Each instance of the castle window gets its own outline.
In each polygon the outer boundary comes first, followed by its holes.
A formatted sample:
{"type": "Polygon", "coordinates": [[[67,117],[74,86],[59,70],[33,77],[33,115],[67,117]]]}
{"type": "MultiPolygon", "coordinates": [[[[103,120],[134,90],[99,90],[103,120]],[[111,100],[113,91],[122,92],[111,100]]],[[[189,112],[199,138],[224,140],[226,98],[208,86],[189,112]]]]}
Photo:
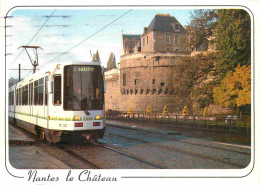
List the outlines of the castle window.
{"type": "Polygon", "coordinates": [[[166,83],[161,83],[161,87],[163,87],[165,84],[166,83]]]}
{"type": "Polygon", "coordinates": [[[175,44],[178,44],[179,42],[179,35],[175,35],[175,44]]]}
{"type": "Polygon", "coordinates": [[[178,31],[180,30],[180,28],[179,24],[175,24],[175,30],[178,31]]]}
{"type": "Polygon", "coordinates": [[[170,44],[170,34],[166,34],[166,44],[170,44]]]}
{"type": "Polygon", "coordinates": [[[155,79],[153,79],[152,82],[152,84],[155,84],[155,79]]]}
{"type": "Polygon", "coordinates": [[[126,86],[126,73],[123,73],[123,86],[126,86]]]}
{"type": "Polygon", "coordinates": [[[137,79],[135,79],[135,85],[137,85],[137,79]]]}

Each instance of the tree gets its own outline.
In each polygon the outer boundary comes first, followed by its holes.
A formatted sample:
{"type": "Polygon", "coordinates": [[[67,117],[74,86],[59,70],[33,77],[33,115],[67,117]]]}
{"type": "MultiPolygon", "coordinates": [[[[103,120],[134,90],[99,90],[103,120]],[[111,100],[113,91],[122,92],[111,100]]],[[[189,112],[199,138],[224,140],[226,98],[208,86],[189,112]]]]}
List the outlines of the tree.
{"type": "Polygon", "coordinates": [[[216,37],[218,44],[218,48],[220,51],[220,57],[218,62],[216,66],[219,74],[222,79],[228,71],[233,70],[239,65],[237,64],[245,65],[247,66],[251,64],[251,59],[250,61],[251,53],[251,32],[250,17],[248,13],[244,10],[238,9],[221,9],[223,10],[218,10],[219,14],[218,18],[218,22],[216,28],[216,37]]]}
{"type": "Polygon", "coordinates": [[[227,107],[237,107],[249,104],[251,104],[251,65],[247,66],[243,65],[241,68],[239,63],[237,67],[236,67],[234,73],[233,71],[229,71],[225,77],[221,82],[220,86],[214,88],[213,93],[214,101],[218,104],[227,107]]]}
{"type": "Polygon", "coordinates": [[[197,9],[191,14],[192,20],[190,24],[186,28],[187,31],[189,36],[188,35],[189,41],[189,47],[191,51],[198,50],[204,51],[207,50],[208,46],[208,38],[213,35],[213,34],[215,28],[218,15],[218,11],[213,9],[214,10],[197,9]]]}
{"type": "Polygon", "coordinates": [[[92,58],[92,62],[100,62],[100,59],[98,49],[95,54],[94,54],[92,58]]]}
{"type": "Polygon", "coordinates": [[[117,68],[116,65],[116,60],[115,56],[111,51],[111,53],[108,60],[107,65],[107,71],[109,71],[109,70],[117,68]]]}

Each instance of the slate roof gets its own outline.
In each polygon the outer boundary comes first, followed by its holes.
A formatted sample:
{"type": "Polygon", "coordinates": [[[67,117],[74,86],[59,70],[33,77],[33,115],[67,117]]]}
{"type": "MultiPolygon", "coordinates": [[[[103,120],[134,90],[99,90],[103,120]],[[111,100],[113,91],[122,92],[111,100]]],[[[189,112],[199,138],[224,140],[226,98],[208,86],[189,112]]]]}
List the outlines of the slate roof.
{"type": "Polygon", "coordinates": [[[134,35],[125,34],[121,35],[123,36],[123,41],[126,37],[127,38],[131,40],[131,39],[135,38],[139,41],[141,41],[141,35],[134,35]]]}
{"type": "Polygon", "coordinates": [[[186,31],[185,29],[178,21],[175,17],[171,16],[156,15],[153,19],[148,27],[148,31],[152,30],[155,31],[159,31],[170,32],[174,31],[172,24],[174,23],[178,23],[180,26],[180,32],[184,32],[186,31]]]}

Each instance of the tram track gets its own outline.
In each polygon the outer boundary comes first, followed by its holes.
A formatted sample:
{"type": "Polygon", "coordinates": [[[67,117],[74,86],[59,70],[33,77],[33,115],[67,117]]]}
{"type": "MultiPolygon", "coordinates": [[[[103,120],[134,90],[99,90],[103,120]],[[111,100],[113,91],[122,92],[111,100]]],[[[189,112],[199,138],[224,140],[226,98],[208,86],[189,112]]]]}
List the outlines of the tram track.
{"type": "MultiPolygon", "coordinates": [[[[12,125],[12,126],[19,130],[24,134],[30,138],[34,140],[34,142],[31,142],[30,145],[34,145],[40,147],[48,153],[47,148],[51,146],[57,148],[73,158],[82,163],[83,163],[89,167],[95,169],[102,169],[97,165],[96,165],[88,160],[84,158],[72,151],[67,149],[60,144],[52,144],[45,142],[47,141],[42,141],[34,134],[28,131],[23,128],[17,126],[13,124],[12,125]]],[[[21,142],[17,141],[20,145],[25,145],[21,142]]],[[[59,160],[61,160],[55,156],[51,155],[59,160]]],[[[66,164],[69,166],[72,166],[68,164],[66,164]]],[[[12,143],[9,144],[13,144],[13,141],[12,143]]]]}
{"type": "Polygon", "coordinates": [[[142,159],[142,158],[132,154],[128,153],[125,152],[116,148],[111,146],[107,146],[103,144],[96,142],[92,142],[92,144],[93,144],[100,147],[107,149],[120,154],[128,157],[138,161],[149,165],[159,169],[166,169],[168,168],[163,166],[150,162],[149,162],[146,160],[142,159]]]}
{"type": "MultiPolygon", "coordinates": [[[[251,152],[249,148],[248,151],[242,151],[230,149],[223,147],[216,146],[212,146],[205,144],[196,143],[187,141],[181,141],[173,138],[169,138],[167,137],[168,135],[166,136],[160,135],[160,137],[164,137],[162,138],[168,141],[174,141],[180,143],[188,144],[196,146],[200,146],[213,149],[228,151],[229,152],[233,152],[241,154],[248,155],[250,156],[251,154],[251,152]]],[[[127,128],[119,128],[122,129],[126,129],[127,131],[127,128]]],[[[142,131],[137,131],[140,132],[142,131]]],[[[107,127],[109,127],[108,125],[107,127]]]]}
{"type": "MultiPolygon", "coordinates": [[[[102,169],[102,167],[98,165],[87,159],[83,156],[85,152],[80,152],[83,154],[78,154],[69,147],[73,147],[73,145],[67,144],[62,143],[50,144],[45,141],[41,141],[36,135],[22,128],[15,125],[11,125],[13,126],[17,129],[18,129],[25,134],[25,135],[34,140],[34,142],[29,143],[32,145],[38,146],[42,148],[48,152],[45,148],[50,146],[57,148],[68,155],[90,167],[90,168],[97,169],[102,169]]],[[[132,154],[130,154],[115,148],[111,146],[107,146],[104,144],[96,142],[91,142],[90,144],[91,144],[97,147],[101,147],[105,149],[119,154],[126,157],[130,158],[134,160],[145,164],[157,169],[165,169],[167,168],[160,165],[147,161],[146,160],[132,154]]],[[[81,142],[79,146],[83,146],[82,148],[84,151],[84,147],[89,147],[89,143],[88,145],[87,146],[82,144],[85,144],[81,142]]],[[[24,144],[18,141],[16,142],[20,144],[20,145],[24,145],[24,144]]],[[[13,142],[9,144],[14,144],[13,142]]]]}
{"type": "MultiPolygon", "coordinates": [[[[18,129],[26,135],[34,140],[33,145],[38,146],[44,149],[48,154],[52,148],[56,148],[72,158],[74,162],[79,161],[82,165],[82,163],[90,168],[97,169],[105,169],[108,167],[102,166],[103,164],[96,161],[91,161],[84,156],[86,151],[89,150],[90,145],[98,147],[102,147],[102,148],[118,154],[139,162],[139,164],[143,163],[144,164],[152,167],[158,169],[167,169],[168,167],[150,161],[145,158],[139,156],[134,153],[123,150],[116,146],[111,145],[98,142],[92,142],[86,146],[85,143],[76,143],[76,145],[72,145],[65,143],[50,144],[44,141],[39,140],[37,136],[24,129],[14,125],[18,129]],[[79,146],[80,150],[79,152],[76,148],[70,148],[75,146],[79,146]]],[[[241,164],[234,161],[229,161],[229,158],[220,158],[199,153],[191,151],[184,149],[176,148],[178,147],[164,145],[149,141],[137,138],[124,136],[122,135],[107,133],[106,131],[105,136],[114,137],[128,140],[146,144],[148,146],[152,146],[168,150],[169,151],[175,151],[187,155],[204,159],[210,160],[224,164],[228,164],[235,167],[242,168],[246,166],[241,164]]],[[[74,165],[73,162],[69,162],[63,159],[63,162],[69,163],[72,168],[77,168],[77,165],[74,165]]],[[[59,160],[60,154],[58,158],[56,154],[52,154],[56,152],[51,152],[51,155],[59,160]]],[[[101,150],[97,148],[91,148],[97,151],[101,150]]],[[[185,142],[184,143],[192,144],[194,143],[185,142]]],[[[193,144],[196,145],[200,145],[205,146],[200,144],[193,144]]],[[[173,141],[171,140],[168,138],[169,141],[173,141]]]]}
{"type": "Polygon", "coordinates": [[[87,159],[83,156],[85,154],[84,150],[86,149],[86,150],[89,148],[86,148],[91,146],[89,144],[90,144],[96,147],[100,147],[113,152],[121,155],[134,160],[145,164],[157,169],[167,169],[167,167],[161,166],[161,165],[150,162],[142,158],[132,154],[124,152],[124,151],[118,149],[111,146],[108,146],[102,143],[91,141],[91,142],[87,145],[82,145],[82,143],[79,145],[77,146],[80,146],[82,151],[78,152],[75,152],[69,147],[73,147],[73,145],[65,144],[56,144],[58,148],[71,155],[79,160],[84,161],[82,162],[89,163],[93,168],[100,169],[106,169],[106,167],[100,167],[100,166],[95,164],[87,159]],[[82,154],[77,154],[77,153],[81,153],[82,154]]]}
{"type": "Polygon", "coordinates": [[[92,168],[95,169],[100,169],[102,168],[92,162],[81,156],[77,154],[71,150],[65,147],[61,144],[56,144],[57,147],[71,156],[73,156],[75,158],[88,165],[92,168]]]}
{"type": "Polygon", "coordinates": [[[146,144],[160,148],[167,149],[165,150],[175,151],[181,153],[190,155],[195,157],[199,157],[204,159],[211,160],[216,162],[220,162],[224,164],[227,164],[238,167],[239,168],[243,168],[246,166],[235,162],[232,162],[228,160],[222,159],[215,157],[199,153],[195,152],[192,152],[184,149],[180,149],[176,147],[170,146],[168,146],[152,142],[151,142],[144,140],[136,138],[121,136],[123,135],[111,134],[106,133],[105,136],[108,136],[115,137],[128,140],[142,143],[146,144]]]}

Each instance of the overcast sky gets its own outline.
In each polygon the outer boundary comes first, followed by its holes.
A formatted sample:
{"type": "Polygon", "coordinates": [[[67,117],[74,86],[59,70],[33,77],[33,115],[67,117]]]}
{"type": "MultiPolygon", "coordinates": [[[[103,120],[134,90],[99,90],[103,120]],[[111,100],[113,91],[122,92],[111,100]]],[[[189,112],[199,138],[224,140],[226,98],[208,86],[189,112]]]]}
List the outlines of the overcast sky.
{"type": "MultiPolygon", "coordinates": [[[[106,8],[102,9],[58,9],[54,12],[55,9],[19,9],[17,8],[7,15],[12,17],[7,19],[7,52],[7,63],[8,69],[18,68],[19,62],[22,68],[32,68],[30,61],[25,51],[20,54],[23,49],[18,47],[28,44],[32,38],[30,45],[37,45],[44,49],[39,51],[39,69],[46,63],[68,61],[91,61],[90,49],[93,55],[98,49],[100,56],[102,66],[106,67],[107,61],[111,52],[115,53],[117,64],[120,60],[121,40],[123,34],[143,34],[143,28],[148,26],[157,13],[168,13],[177,18],[180,23],[184,26],[190,23],[190,15],[191,9],[134,9],[128,13],[129,9],[110,9],[106,8]],[[103,28],[113,21],[116,21],[89,39],[86,39],[103,28]],[[66,55],[59,56],[64,52],[72,48],[66,55]],[[33,39],[33,37],[41,27],[46,22],[46,23],[38,33],[33,39]],[[46,21],[52,13],[53,15],[46,21]],[[118,19],[121,15],[122,17],[118,19]]],[[[18,78],[18,71],[11,71],[9,77],[18,78]]],[[[27,71],[22,71],[22,78],[30,73],[27,71]]],[[[30,54],[34,56],[32,51],[30,54]]]]}

